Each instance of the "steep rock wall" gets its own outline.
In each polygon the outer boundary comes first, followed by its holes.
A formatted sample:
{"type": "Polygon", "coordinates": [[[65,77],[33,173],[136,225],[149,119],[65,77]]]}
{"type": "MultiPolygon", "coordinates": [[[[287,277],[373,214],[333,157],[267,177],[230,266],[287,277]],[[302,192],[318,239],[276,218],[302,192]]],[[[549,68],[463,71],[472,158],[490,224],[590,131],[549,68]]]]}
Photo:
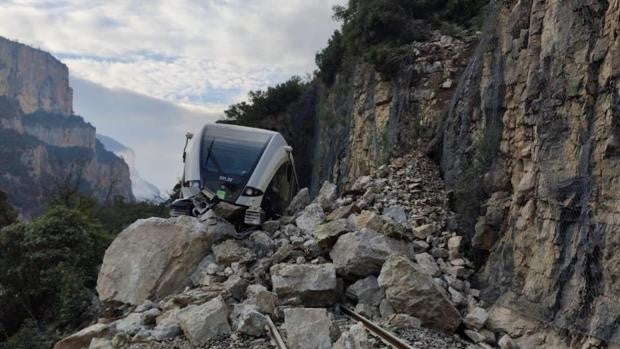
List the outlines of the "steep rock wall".
{"type": "MultiPolygon", "coordinates": [[[[461,227],[471,235],[473,245],[482,251],[482,267],[479,278],[487,299],[519,316],[541,322],[573,334],[587,334],[620,346],[620,306],[616,298],[620,293],[620,282],[617,277],[620,272],[620,147],[620,1],[568,0],[522,0],[501,3],[493,11],[480,44],[459,84],[444,125],[441,165],[446,183],[455,191],[455,206],[461,218],[461,227]]],[[[524,339],[524,345],[552,345],[540,336],[524,339]]]]}
{"type": "Polygon", "coordinates": [[[430,147],[440,129],[443,115],[458,77],[465,66],[472,47],[476,41],[476,35],[464,33],[460,39],[434,31],[428,41],[411,43],[402,71],[392,79],[385,79],[368,64],[357,64],[350,75],[340,74],[332,86],[319,86],[316,115],[316,134],[312,183],[315,190],[325,178],[341,185],[351,184],[358,176],[371,174],[392,156],[399,155],[415,147],[426,149],[430,147]]]}
{"type": "Polygon", "coordinates": [[[0,95],[6,96],[18,101],[22,110],[26,113],[30,113],[40,110],[68,115],[72,113],[72,90],[69,86],[68,73],[68,68],[48,53],[4,38],[0,37],[0,95]]]}
{"type": "Polygon", "coordinates": [[[58,188],[64,185],[76,186],[80,191],[101,201],[120,196],[133,200],[128,166],[122,159],[109,152],[97,141],[95,127],[72,113],[72,91],[68,84],[68,68],[48,53],[0,38],[0,189],[6,192],[12,205],[18,208],[22,217],[27,218],[40,213],[58,188]]]}

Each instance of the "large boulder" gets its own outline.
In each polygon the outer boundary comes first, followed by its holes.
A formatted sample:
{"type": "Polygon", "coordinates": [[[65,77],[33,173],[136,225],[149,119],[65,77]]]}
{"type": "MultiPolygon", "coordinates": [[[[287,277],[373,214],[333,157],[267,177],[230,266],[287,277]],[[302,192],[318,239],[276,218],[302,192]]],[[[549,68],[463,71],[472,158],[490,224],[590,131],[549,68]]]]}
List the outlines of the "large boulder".
{"type": "Polygon", "coordinates": [[[301,216],[298,217],[295,222],[297,226],[307,234],[311,234],[319,224],[321,224],[325,219],[325,215],[323,210],[321,206],[317,203],[313,203],[305,207],[301,216]]]}
{"type": "Polygon", "coordinates": [[[231,329],[228,320],[229,311],[227,306],[222,297],[219,296],[201,305],[189,305],[178,313],[179,324],[183,332],[193,346],[203,346],[210,338],[230,335],[231,329]]]}
{"type": "Polygon", "coordinates": [[[293,198],[290,203],[286,210],[286,214],[293,215],[299,211],[300,211],[310,204],[311,200],[308,188],[302,188],[293,198]]]}
{"type": "Polygon", "coordinates": [[[225,236],[234,234],[235,230],[232,225],[222,220],[216,220],[209,224],[204,224],[191,217],[184,216],[167,219],[153,218],[137,221],[121,232],[106,251],[97,282],[97,290],[102,301],[118,301],[137,305],[142,303],[147,299],[160,299],[181,290],[190,283],[189,277],[199,263],[208,252],[212,244],[225,236]]]}
{"type": "Polygon", "coordinates": [[[270,271],[273,290],[280,298],[297,297],[307,306],[326,306],[330,305],[335,301],[337,293],[337,284],[335,268],[333,264],[323,264],[319,265],[303,264],[278,264],[271,267],[270,271]]]}
{"type": "Polygon", "coordinates": [[[332,345],[330,334],[330,327],[331,321],[326,310],[327,309],[295,308],[284,309],[285,322],[284,327],[286,330],[288,347],[292,349],[330,349],[332,345]]]}
{"type": "Polygon", "coordinates": [[[378,274],[385,260],[392,254],[408,255],[408,245],[406,242],[390,238],[369,229],[364,229],[360,231],[341,235],[329,254],[339,274],[344,275],[361,276],[361,277],[373,274],[378,274]]]}
{"type": "Polygon", "coordinates": [[[384,298],[384,291],[379,285],[376,277],[371,275],[363,279],[358,280],[346,289],[346,296],[360,303],[364,303],[373,306],[379,306],[381,302],[384,298]]]}
{"type": "Polygon", "coordinates": [[[337,194],[337,187],[335,184],[325,181],[322,185],[318,194],[315,200],[324,210],[331,210],[334,204],[337,194]]]}
{"type": "Polygon", "coordinates": [[[449,332],[454,332],[461,323],[460,313],[450,301],[444,290],[435,284],[430,276],[421,270],[408,259],[394,254],[388,258],[382,268],[378,280],[379,285],[384,288],[386,297],[390,304],[396,312],[412,315],[421,320],[423,325],[449,332]]]}
{"type": "Polygon", "coordinates": [[[106,335],[109,331],[109,325],[97,323],[81,330],[61,340],[55,344],[54,349],[78,349],[87,348],[93,338],[106,335]]]}
{"type": "Polygon", "coordinates": [[[314,231],[313,230],[313,235],[320,248],[324,250],[329,251],[329,249],[334,243],[340,235],[350,231],[348,224],[346,219],[339,219],[318,225],[314,231]]]}

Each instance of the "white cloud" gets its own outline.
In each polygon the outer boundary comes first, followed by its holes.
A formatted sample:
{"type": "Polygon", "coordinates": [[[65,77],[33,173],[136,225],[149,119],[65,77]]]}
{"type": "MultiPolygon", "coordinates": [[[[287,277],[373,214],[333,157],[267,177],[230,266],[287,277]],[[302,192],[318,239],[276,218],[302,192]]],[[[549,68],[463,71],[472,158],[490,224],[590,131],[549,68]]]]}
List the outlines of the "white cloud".
{"type": "Polygon", "coordinates": [[[207,106],[215,104],[221,109],[225,105],[236,101],[250,90],[264,87],[296,74],[303,75],[314,70],[314,53],[323,46],[337,25],[331,18],[331,7],[346,0],[152,0],[147,2],[122,0],[104,1],[83,1],[79,0],[45,1],[21,0],[0,3],[0,34],[50,51],[61,58],[76,77],[85,78],[112,88],[121,87],[175,102],[207,106]]]}

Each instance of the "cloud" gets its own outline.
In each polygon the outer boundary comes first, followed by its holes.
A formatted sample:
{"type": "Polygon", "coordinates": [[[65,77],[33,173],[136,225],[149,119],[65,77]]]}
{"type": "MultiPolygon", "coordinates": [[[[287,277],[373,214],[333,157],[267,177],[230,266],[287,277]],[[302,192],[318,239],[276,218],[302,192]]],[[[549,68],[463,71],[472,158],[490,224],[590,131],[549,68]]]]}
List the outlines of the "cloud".
{"type": "Polygon", "coordinates": [[[157,186],[164,192],[168,192],[182,173],[181,153],[184,143],[184,134],[189,131],[196,132],[206,124],[214,122],[220,118],[221,114],[195,108],[189,109],[173,103],[122,89],[110,89],[89,81],[78,78],[71,78],[71,84],[74,89],[74,110],[97,128],[97,132],[111,137],[135,150],[136,156],[136,166],[143,177],[157,186]]]}
{"type": "Polygon", "coordinates": [[[74,76],[90,80],[111,88],[123,88],[179,103],[216,107],[222,107],[245,97],[249,90],[261,88],[286,79],[292,75],[303,75],[314,70],[314,53],[323,46],[337,25],[331,18],[331,7],[346,0],[175,0],[154,0],[146,2],[133,0],[95,1],[68,0],[50,1],[21,0],[0,3],[0,34],[49,50],[67,64],[74,76]]]}

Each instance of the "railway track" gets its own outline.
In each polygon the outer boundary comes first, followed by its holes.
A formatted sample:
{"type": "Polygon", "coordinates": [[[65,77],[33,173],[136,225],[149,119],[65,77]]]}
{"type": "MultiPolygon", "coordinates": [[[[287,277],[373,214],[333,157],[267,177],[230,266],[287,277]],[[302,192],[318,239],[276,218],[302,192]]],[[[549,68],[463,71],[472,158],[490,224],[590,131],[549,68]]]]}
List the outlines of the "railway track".
{"type": "Polygon", "coordinates": [[[368,332],[382,340],[385,343],[397,349],[415,349],[392,333],[384,329],[370,320],[365,317],[342,305],[340,305],[340,310],[346,315],[352,319],[361,322],[368,332]]]}
{"type": "MultiPolygon", "coordinates": [[[[339,308],[342,313],[349,318],[354,321],[362,323],[366,330],[372,335],[378,338],[386,344],[397,349],[416,349],[404,341],[365,317],[342,305],[338,305],[337,308],[339,308]]],[[[278,349],[287,349],[285,344],[275,325],[268,316],[268,323],[267,328],[270,336],[278,349]]]]}

